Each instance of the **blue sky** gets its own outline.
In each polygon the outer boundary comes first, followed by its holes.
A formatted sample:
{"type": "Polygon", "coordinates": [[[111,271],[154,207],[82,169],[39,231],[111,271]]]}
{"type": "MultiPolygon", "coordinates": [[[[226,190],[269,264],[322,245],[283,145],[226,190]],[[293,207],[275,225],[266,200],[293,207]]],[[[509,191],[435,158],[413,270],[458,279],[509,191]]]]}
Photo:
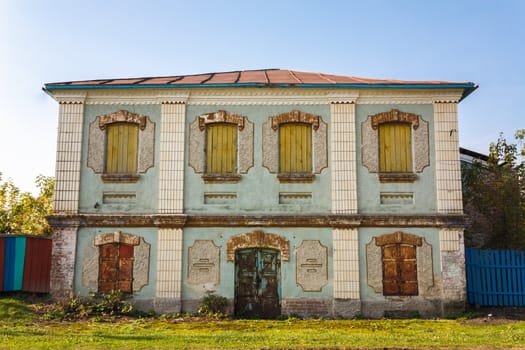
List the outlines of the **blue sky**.
{"type": "Polygon", "coordinates": [[[479,89],[460,104],[460,145],[487,154],[489,144],[497,139],[500,132],[513,141],[515,129],[525,128],[525,95],[525,1],[517,0],[493,1],[471,0],[410,1],[406,0],[318,0],[251,0],[134,1],[100,0],[80,1],[0,0],[0,125],[0,170],[4,180],[10,178],[24,191],[35,191],[34,180],[38,174],[54,175],[55,149],[58,105],[41,90],[43,83],[104,78],[163,76],[250,69],[279,68],[375,78],[392,78],[406,80],[429,80],[470,81],[480,85],[479,89]]]}

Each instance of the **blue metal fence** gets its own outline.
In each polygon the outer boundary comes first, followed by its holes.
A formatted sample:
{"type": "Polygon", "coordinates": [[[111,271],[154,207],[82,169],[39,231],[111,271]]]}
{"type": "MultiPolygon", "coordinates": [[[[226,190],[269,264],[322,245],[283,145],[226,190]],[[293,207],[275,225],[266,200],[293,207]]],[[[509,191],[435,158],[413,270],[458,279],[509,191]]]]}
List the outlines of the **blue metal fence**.
{"type": "Polygon", "coordinates": [[[521,250],[483,250],[475,248],[466,248],[467,299],[469,303],[485,306],[525,306],[525,251],[521,250]]]}

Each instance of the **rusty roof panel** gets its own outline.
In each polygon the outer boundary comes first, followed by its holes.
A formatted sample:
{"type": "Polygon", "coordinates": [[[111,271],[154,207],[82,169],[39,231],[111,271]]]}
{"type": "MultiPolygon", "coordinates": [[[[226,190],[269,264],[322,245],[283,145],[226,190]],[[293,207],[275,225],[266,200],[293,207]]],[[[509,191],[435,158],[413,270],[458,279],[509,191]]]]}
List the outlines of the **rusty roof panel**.
{"type": "Polygon", "coordinates": [[[216,73],[212,75],[210,79],[209,79],[204,83],[209,84],[233,84],[237,83],[240,73],[241,72],[227,72],[225,73],[216,73]]]}
{"type": "Polygon", "coordinates": [[[267,80],[266,70],[253,70],[251,71],[242,71],[241,70],[239,79],[237,83],[260,83],[265,84],[269,83],[268,78],[267,80]]]}
{"type": "Polygon", "coordinates": [[[292,71],[286,70],[267,70],[266,72],[268,76],[270,85],[271,84],[300,84],[304,83],[297,78],[293,75],[292,71]]]}

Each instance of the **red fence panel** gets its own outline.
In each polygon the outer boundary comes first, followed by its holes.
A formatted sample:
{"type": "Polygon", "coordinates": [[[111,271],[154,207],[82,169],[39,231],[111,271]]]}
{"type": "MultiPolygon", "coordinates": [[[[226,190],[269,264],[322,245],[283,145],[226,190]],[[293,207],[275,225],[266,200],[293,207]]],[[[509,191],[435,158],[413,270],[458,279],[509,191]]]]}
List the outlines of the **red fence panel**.
{"type": "Polygon", "coordinates": [[[22,291],[32,292],[45,293],[50,292],[50,280],[51,258],[52,241],[49,239],[41,237],[27,237],[26,244],[26,252],[24,268],[22,291]]]}

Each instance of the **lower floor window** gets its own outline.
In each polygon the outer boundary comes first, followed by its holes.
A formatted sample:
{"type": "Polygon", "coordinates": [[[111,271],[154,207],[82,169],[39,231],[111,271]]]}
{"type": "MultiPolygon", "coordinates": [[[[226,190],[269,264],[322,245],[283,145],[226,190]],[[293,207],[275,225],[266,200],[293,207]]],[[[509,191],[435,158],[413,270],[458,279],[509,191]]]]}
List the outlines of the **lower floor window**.
{"type": "Polygon", "coordinates": [[[103,293],[107,293],[115,290],[119,290],[125,293],[132,293],[133,289],[132,285],[133,277],[133,263],[134,249],[132,245],[120,243],[108,243],[106,244],[100,245],[99,266],[98,291],[103,293]]]}
{"type": "Polygon", "coordinates": [[[400,295],[418,295],[417,267],[416,256],[416,246],[402,243],[383,245],[382,248],[383,287],[383,293],[385,296],[400,295]]]}

